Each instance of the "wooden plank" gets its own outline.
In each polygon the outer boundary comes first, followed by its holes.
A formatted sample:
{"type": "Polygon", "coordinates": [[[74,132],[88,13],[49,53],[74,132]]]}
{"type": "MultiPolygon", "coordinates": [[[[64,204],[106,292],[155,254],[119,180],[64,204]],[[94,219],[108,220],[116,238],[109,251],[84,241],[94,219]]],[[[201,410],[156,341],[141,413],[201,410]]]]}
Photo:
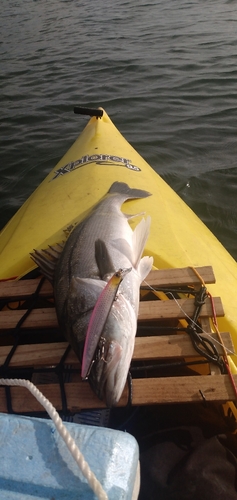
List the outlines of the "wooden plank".
{"type": "MultiPolygon", "coordinates": [[[[142,321],[146,321],[160,319],[186,319],[188,315],[188,317],[192,317],[195,309],[194,299],[186,298],[188,299],[184,299],[161,301],[148,301],[140,302],[138,320],[142,321]]],[[[211,301],[208,297],[205,303],[201,309],[200,317],[211,317],[213,314],[211,301]]],[[[215,312],[217,316],[224,316],[224,312],[220,297],[214,298],[214,299],[215,312]]]]}
{"type": "MultiPolygon", "coordinates": [[[[186,334],[182,334],[178,335],[171,335],[156,337],[137,337],[135,343],[135,347],[133,355],[133,360],[154,360],[166,358],[187,357],[197,356],[197,352],[193,346],[189,336],[186,334]]],[[[234,355],[234,348],[230,333],[225,332],[220,334],[226,348],[234,355]]],[[[223,355],[223,348],[220,346],[217,334],[211,334],[211,338],[219,353],[223,355]]]]}
{"type": "MultiPolygon", "coordinates": [[[[179,335],[172,335],[157,337],[137,337],[135,341],[135,347],[133,356],[133,360],[155,360],[167,358],[187,357],[198,356],[194,348],[188,335],[181,334],[179,335]]],[[[18,346],[10,363],[9,367],[31,367],[35,366],[39,367],[57,365],[68,346],[68,342],[61,342],[59,343],[30,344],[18,346]]],[[[230,333],[222,333],[221,335],[226,348],[234,354],[234,348],[230,333]]],[[[78,365],[79,361],[71,348],[64,363],[72,365],[78,365]]],[[[0,349],[0,365],[2,365],[11,349],[11,346],[2,346],[0,349]]],[[[223,353],[222,348],[219,344],[217,334],[212,334],[211,337],[219,353],[223,353]]]]}
{"type": "MultiPolygon", "coordinates": [[[[171,318],[185,319],[187,315],[191,318],[195,308],[194,299],[181,299],[177,300],[157,300],[140,302],[138,320],[143,321],[148,321],[158,319],[173,319],[171,318]]],[[[24,322],[24,328],[57,328],[58,324],[55,309],[53,308],[40,308],[33,310],[24,322]]],[[[8,330],[14,328],[26,311],[24,310],[9,311],[0,311],[0,330],[8,330]]],[[[200,317],[211,316],[213,315],[210,299],[207,299],[201,310],[200,317]]],[[[216,315],[223,317],[224,313],[220,297],[215,297],[214,300],[216,315]]]]}
{"type": "MultiPolygon", "coordinates": [[[[178,403],[195,402],[203,401],[200,391],[201,390],[207,402],[208,401],[215,401],[222,402],[231,400],[233,402],[236,398],[230,379],[228,375],[202,375],[198,376],[172,377],[164,378],[138,379],[133,381],[133,405],[142,405],[178,403]]],[[[234,375],[235,385],[237,382],[237,375],[234,375]]]]}
{"type": "MultiPolygon", "coordinates": [[[[41,278],[35,279],[15,281],[0,282],[0,298],[5,299],[14,300],[25,299],[31,296],[36,290],[41,278]]],[[[39,292],[39,296],[48,298],[53,296],[53,289],[51,283],[47,280],[45,280],[39,292]]]]}
{"type": "MultiPolygon", "coordinates": [[[[178,268],[155,270],[151,271],[146,279],[146,282],[153,286],[192,285],[201,284],[199,279],[191,267],[185,268],[178,268]]],[[[0,282],[0,298],[15,300],[28,298],[30,296],[34,293],[39,283],[41,278],[34,279],[0,282]]],[[[215,277],[211,266],[205,266],[201,267],[195,268],[206,283],[215,283],[215,277]]],[[[45,280],[39,293],[40,297],[49,297],[53,296],[53,289],[51,283],[47,280],[45,280]]]]}
{"type": "MultiPolygon", "coordinates": [[[[58,326],[57,318],[55,308],[41,308],[32,310],[28,317],[24,320],[24,328],[30,329],[35,328],[57,328],[58,326]]],[[[0,330],[6,330],[14,328],[25,313],[25,310],[8,310],[0,312],[0,330]]]]}
{"type": "MultiPolygon", "coordinates": [[[[146,283],[154,287],[165,286],[169,286],[196,285],[200,284],[200,280],[191,267],[185,268],[176,268],[155,270],[151,271],[144,282],[142,284],[146,285],[146,283]]],[[[212,267],[210,266],[204,266],[202,267],[197,267],[196,269],[204,281],[204,282],[208,284],[216,282],[212,267]]]]}
{"type": "MultiPolygon", "coordinates": [[[[133,399],[132,404],[136,406],[141,405],[199,402],[203,401],[200,390],[207,401],[215,401],[222,402],[235,400],[235,395],[228,375],[201,375],[199,376],[135,379],[133,381],[133,399]]],[[[83,409],[101,408],[105,407],[104,403],[100,401],[92,391],[87,382],[79,382],[75,383],[66,383],[65,388],[67,399],[67,406],[70,411],[77,412],[83,409]]],[[[38,402],[25,388],[17,387],[11,387],[12,408],[16,413],[36,411],[42,411],[42,408],[38,402]]],[[[61,410],[61,398],[59,384],[40,384],[38,387],[57,409],[61,410]]],[[[0,412],[7,412],[6,400],[4,387],[0,387],[0,412]]],[[[126,386],[118,406],[125,406],[127,403],[128,391],[126,386]]],[[[237,375],[233,375],[235,382],[237,385],[237,375]]]]}
{"type": "MultiPolygon", "coordinates": [[[[11,367],[31,367],[35,366],[39,367],[57,365],[64,354],[68,346],[68,342],[60,342],[58,343],[30,344],[23,345],[19,345],[16,350],[13,356],[9,365],[11,367]]],[[[79,362],[72,348],[69,352],[65,362],[67,364],[74,365],[79,363],[79,362]]],[[[11,346],[2,346],[0,349],[0,365],[2,365],[11,349],[11,346]]]]}
{"type": "MultiPolygon", "coordinates": [[[[191,318],[195,310],[194,299],[178,299],[180,300],[154,301],[140,302],[138,320],[139,321],[162,319],[172,319],[176,318],[181,319],[185,319],[187,315],[191,318]]],[[[34,309],[24,321],[24,328],[57,328],[58,324],[55,309],[53,308],[41,308],[37,309],[34,309]]],[[[24,310],[8,310],[0,312],[0,330],[6,330],[14,328],[26,311],[24,310]]],[[[213,312],[211,303],[209,297],[202,307],[200,317],[212,316],[213,312]]],[[[224,315],[221,299],[217,297],[212,300],[214,300],[216,315],[220,317],[224,315]]]]}
{"type": "MultiPolygon", "coordinates": [[[[68,383],[64,384],[67,400],[68,409],[73,412],[77,412],[84,408],[104,408],[105,404],[99,400],[92,390],[87,382],[68,383]]],[[[18,387],[11,387],[11,398],[13,410],[17,413],[39,411],[45,411],[40,404],[31,394],[26,388],[18,387]]],[[[58,411],[62,408],[60,388],[58,384],[39,384],[37,387],[52,404],[58,411]]],[[[0,387],[0,412],[7,412],[6,400],[3,387],[0,387]]]]}

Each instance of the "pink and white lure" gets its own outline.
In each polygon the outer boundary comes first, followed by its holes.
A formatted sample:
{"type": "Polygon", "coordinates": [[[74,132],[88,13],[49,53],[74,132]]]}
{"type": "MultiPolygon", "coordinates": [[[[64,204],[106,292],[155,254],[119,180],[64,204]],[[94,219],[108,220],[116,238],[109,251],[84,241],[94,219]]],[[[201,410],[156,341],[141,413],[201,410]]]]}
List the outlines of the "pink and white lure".
{"type": "Polygon", "coordinates": [[[119,269],[110,279],[100,294],[92,312],[86,334],[83,354],[82,361],[81,376],[83,380],[86,380],[89,376],[95,352],[113,303],[116,299],[117,292],[120,285],[125,276],[133,269],[131,267],[126,269],[119,269]]]}

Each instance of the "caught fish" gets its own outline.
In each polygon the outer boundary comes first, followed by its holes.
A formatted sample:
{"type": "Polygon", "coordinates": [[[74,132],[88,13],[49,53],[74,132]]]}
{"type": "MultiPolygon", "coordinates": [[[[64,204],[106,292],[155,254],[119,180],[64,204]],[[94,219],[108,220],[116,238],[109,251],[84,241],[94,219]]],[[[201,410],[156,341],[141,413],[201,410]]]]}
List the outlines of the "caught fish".
{"type": "MultiPolygon", "coordinates": [[[[83,350],[87,331],[91,332],[87,341],[83,370],[87,356],[89,365],[94,355],[88,379],[99,398],[104,399],[109,407],[117,404],[124,388],[133,352],[137,325],[140,285],[150,271],[153,263],[152,257],[142,256],[149,233],[151,217],[143,218],[133,231],[128,222],[129,217],[121,211],[121,205],[128,199],[144,198],[151,195],[147,191],[131,188],[125,183],[115,182],[104,197],[94,208],[88,216],[71,231],[63,248],[58,246],[44,250],[36,250],[32,255],[35,262],[40,266],[43,273],[53,282],[56,308],[59,324],[80,360],[83,360],[83,350]],[[116,291],[116,300],[112,300],[113,293],[107,300],[107,292],[114,292],[116,287],[113,278],[119,269],[128,270],[116,291]],[[101,318],[103,303],[105,308],[101,318]]],[[[88,363],[82,374],[88,373],[88,363]]]]}

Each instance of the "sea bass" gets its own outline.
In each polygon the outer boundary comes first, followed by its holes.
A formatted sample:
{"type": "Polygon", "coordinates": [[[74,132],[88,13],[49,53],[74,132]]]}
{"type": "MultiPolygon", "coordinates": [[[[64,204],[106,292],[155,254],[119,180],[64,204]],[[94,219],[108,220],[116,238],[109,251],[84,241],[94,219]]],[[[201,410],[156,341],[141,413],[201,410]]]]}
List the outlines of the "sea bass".
{"type": "Polygon", "coordinates": [[[108,407],[116,405],[120,398],[124,388],[134,348],[139,304],[139,295],[140,285],[150,271],[153,263],[153,257],[141,257],[149,234],[150,224],[150,217],[143,218],[133,231],[128,222],[129,217],[121,212],[121,205],[128,199],[144,198],[151,195],[147,192],[139,189],[132,189],[126,183],[115,182],[102,200],[98,203],[87,217],[72,230],[62,250],[59,247],[45,250],[36,250],[32,256],[35,261],[46,275],[53,281],[56,310],[59,324],[80,360],[82,361],[84,343],[91,316],[96,305],[102,293],[114,274],[119,270],[127,270],[117,290],[116,299],[109,299],[105,306],[108,310],[104,316],[105,320],[88,377],[93,389],[100,398],[105,400],[108,407]],[[54,273],[52,274],[53,266],[52,259],[56,261],[54,273]],[[61,255],[57,260],[57,253],[61,255]]]}

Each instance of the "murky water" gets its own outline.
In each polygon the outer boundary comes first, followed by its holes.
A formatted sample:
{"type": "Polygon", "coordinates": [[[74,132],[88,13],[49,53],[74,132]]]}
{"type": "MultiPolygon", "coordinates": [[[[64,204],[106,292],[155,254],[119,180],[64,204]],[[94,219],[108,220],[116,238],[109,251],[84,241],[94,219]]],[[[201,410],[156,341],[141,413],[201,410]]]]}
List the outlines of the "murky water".
{"type": "Polygon", "coordinates": [[[207,2],[182,0],[151,1],[137,0],[114,2],[107,0],[85,1],[1,0],[0,87],[1,114],[0,135],[0,228],[4,225],[65,152],[86,124],[86,119],[73,114],[73,105],[103,106],[119,129],[147,161],[151,164],[194,210],[220,239],[236,259],[237,257],[237,208],[236,204],[237,182],[237,29],[236,3],[232,1],[211,0],[207,2]]]}

